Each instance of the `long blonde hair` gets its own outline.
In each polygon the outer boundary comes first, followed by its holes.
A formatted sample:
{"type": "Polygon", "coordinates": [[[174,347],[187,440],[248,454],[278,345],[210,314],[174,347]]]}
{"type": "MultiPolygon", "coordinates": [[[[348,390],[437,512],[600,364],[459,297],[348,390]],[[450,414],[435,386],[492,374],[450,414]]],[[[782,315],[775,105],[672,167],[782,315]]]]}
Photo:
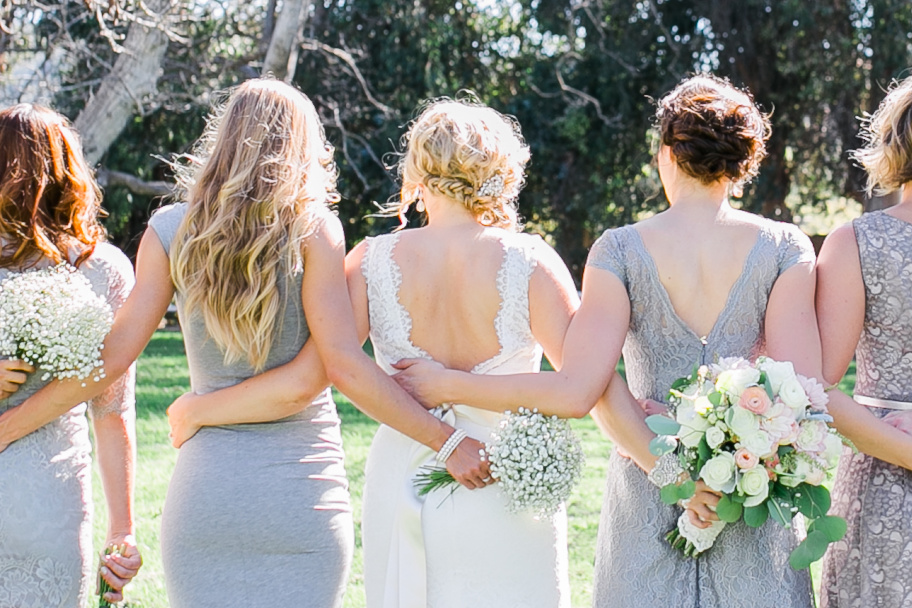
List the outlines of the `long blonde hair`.
{"type": "Polygon", "coordinates": [[[517,122],[489,107],[472,102],[444,98],[430,103],[413,123],[404,138],[406,148],[398,166],[402,184],[400,200],[388,206],[388,211],[398,214],[403,223],[405,211],[418,199],[418,185],[422,184],[432,191],[443,195],[466,207],[480,224],[514,230],[520,229],[515,203],[524,183],[524,169],[530,158],[530,151],[524,141],[517,122]]]}
{"type": "Polygon", "coordinates": [[[178,171],[178,177],[187,192],[188,211],[176,235],[171,255],[171,274],[187,310],[201,314],[209,334],[224,352],[226,364],[245,358],[259,372],[265,365],[283,304],[278,284],[302,267],[302,249],[321,212],[338,199],[333,155],[312,102],[301,92],[273,78],[246,81],[232,92],[224,108],[213,113],[192,157],[178,171]]]}
{"type": "Polygon", "coordinates": [[[912,76],[901,82],[895,83],[874,114],[863,120],[860,136],[866,141],[866,146],[853,152],[852,157],[858,161],[868,173],[867,190],[869,194],[886,195],[912,180],[912,76]]]}

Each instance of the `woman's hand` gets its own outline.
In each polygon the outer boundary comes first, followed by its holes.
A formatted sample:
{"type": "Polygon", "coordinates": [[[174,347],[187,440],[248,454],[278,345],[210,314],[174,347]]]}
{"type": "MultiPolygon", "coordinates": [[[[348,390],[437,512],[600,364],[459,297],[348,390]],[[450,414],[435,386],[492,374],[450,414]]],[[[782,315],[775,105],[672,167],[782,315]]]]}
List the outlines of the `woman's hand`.
{"type": "Polygon", "coordinates": [[[432,409],[447,401],[439,392],[443,379],[448,371],[443,365],[435,361],[419,358],[401,360],[393,364],[394,368],[402,371],[392,376],[395,381],[417,401],[427,409],[432,409]]]}
{"type": "Polygon", "coordinates": [[[907,434],[912,435],[912,411],[894,411],[882,417],[882,421],[907,434]]]}
{"type": "Polygon", "coordinates": [[[709,527],[711,521],[718,521],[719,519],[714,510],[720,499],[721,495],[708,487],[703,481],[697,481],[694,495],[685,504],[687,514],[692,524],[698,528],[704,529],[709,527]]]}
{"type": "Polygon", "coordinates": [[[142,565],[142,558],[132,535],[112,535],[105,546],[125,546],[123,551],[120,555],[114,554],[101,556],[100,574],[111,587],[112,591],[105,593],[104,599],[112,603],[123,601],[123,587],[135,577],[142,565]]]}
{"type": "Polygon", "coordinates": [[[33,373],[35,370],[33,366],[21,360],[9,359],[0,360],[0,400],[8,398],[18,390],[21,384],[26,381],[29,373],[33,373]]]}
{"type": "Polygon", "coordinates": [[[171,428],[169,436],[172,446],[179,449],[184,443],[195,435],[200,430],[201,426],[195,423],[192,419],[193,403],[199,397],[190,391],[182,395],[172,403],[167,410],[168,421],[171,428]]]}
{"type": "Polygon", "coordinates": [[[461,484],[470,490],[484,487],[493,482],[487,460],[483,456],[485,452],[485,444],[466,436],[460,443],[446,462],[447,471],[461,484]]]}
{"type": "Polygon", "coordinates": [[[660,402],[650,399],[637,400],[640,406],[648,415],[659,415],[670,416],[668,406],[660,402]]]}

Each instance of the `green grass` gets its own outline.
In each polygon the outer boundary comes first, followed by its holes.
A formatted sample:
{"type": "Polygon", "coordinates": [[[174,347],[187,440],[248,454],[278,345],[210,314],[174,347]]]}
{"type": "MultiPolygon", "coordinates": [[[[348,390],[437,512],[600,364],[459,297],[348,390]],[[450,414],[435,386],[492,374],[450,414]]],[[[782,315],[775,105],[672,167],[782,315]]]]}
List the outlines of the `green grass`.
{"type": "MultiPolygon", "coordinates": [[[[127,606],[137,608],[168,608],[159,545],[160,520],[167,487],[178,454],[168,443],[168,427],[165,411],[173,400],[190,388],[181,334],[174,332],[157,332],[138,362],[137,389],[137,424],[138,448],[136,496],[137,539],[144,558],[143,569],[127,591],[127,606]]],[[[570,573],[573,607],[590,606],[597,529],[610,444],[596,428],[594,422],[588,418],[571,422],[581,440],[586,456],[584,475],[568,504],[570,573]]],[[[356,552],[344,604],[346,608],[362,608],[365,603],[363,585],[360,532],[361,498],[367,452],[377,424],[357,410],[346,398],[336,392],[335,397],[341,419],[347,470],[350,482],[355,518],[356,552]]],[[[97,548],[103,544],[106,514],[100,482],[95,474],[95,539],[97,548]]],[[[850,391],[854,383],[854,364],[843,382],[842,388],[850,391]]]]}

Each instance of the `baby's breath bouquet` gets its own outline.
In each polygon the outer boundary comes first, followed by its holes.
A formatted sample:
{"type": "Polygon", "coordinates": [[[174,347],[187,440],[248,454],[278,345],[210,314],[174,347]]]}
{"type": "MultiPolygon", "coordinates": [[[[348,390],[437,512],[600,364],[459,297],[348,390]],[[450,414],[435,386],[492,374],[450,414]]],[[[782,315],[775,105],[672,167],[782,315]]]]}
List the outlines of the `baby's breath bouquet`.
{"type": "MultiPolygon", "coordinates": [[[[491,435],[491,441],[485,446],[492,476],[498,480],[508,500],[508,509],[512,512],[530,512],[539,517],[551,517],[568,498],[581,475],[584,456],[579,441],[566,421],[555,416],[547,417],[537,411],[520,408],[517,413],[507,412],[491,435]]],[[[419,495],[424,495],[436,489],[449,486],[455,487],[456,482],[446,469],[428,466],[415,479],[419,495]]]]}
{"type": "Polygon", "coordinates": [[[63,263],[52,267],[11,274],[0,283],[0,357],[20,359],[43,371],[42,380],[71,378],[84,379],[93,376],[96,381],[103,377],[101,354],[103,342],[113,323],[113,312],[106,300],[94,292],[87,278],[70,265],[63,263]]]}
{"type": "Polygon", "coordinates": [[[847,529],[843,518],[826,515],[831,503],[828,490],[822,485],[839,458],[844,439],[828,426],[827,397],[823,386],[814,380],[795,373],[792,364],[761,357],[754,364],[742,358],[726,358],[708,366],[698,366],[690,376],[676,380],[668,394],[673,418],[652,415],[645,421],[657,435],[650,448],[668,464],[677,464],[681,476],[674,474],[661,486],[661,499],[669,505],[692,497],[697,479],[722,495],[716,508],[719,520],[706,529],[695,528],[684,513],[666,539],[687,555],[695,557],[710,547],[726,524],[743,520],[749,527],[761,527],[769,518],[788,528],[799,511],[808,523],[808,535],[790,555],[790,565],[798,571],[823,556],[828,544],[841,539],[847,529]]]}

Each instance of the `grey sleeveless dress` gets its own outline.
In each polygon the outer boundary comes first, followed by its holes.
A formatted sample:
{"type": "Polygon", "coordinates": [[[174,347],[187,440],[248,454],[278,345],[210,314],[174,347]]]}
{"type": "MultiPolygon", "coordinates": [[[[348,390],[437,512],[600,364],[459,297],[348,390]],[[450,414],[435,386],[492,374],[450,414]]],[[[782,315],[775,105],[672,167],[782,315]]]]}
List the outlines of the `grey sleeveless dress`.
{"type": "MultiPolygon", "coordinates": [[[[94,587],[95,556],[92,547],[92,513],[91,450],[85,404],[79,404],[62,416],[12,444],[0,454],[0,608],[84,608],[94,587]]],[[[133,269],[128,259],[113,245],[99,243],[91,257],[78,268],[88,278],[95,292],[105,297],[115,311],[122,305],[133,285],[133,269]]],[[[132,367],[128,372],[87,405],[93,416],[118,415],[134,407],[134,371],[132,367]]],[[[51,381],[42,381],[40,368],[9,398],[0,400],[0,413],[18,405],[51,381]]],[[[10,272],[0,268],[0,280],[10,272]]]]}
{"type": "MultiPolygon", "coordinates": [[[[843,540],[832,545],[825,557],[821,590],[821,606],[828,608],[912,607],[912,472],[864,454],[845,449],[841,457],[834,489],[831,513],[845,518],[849,529],[843,540]]],[[[912,403],[912,240],[912,225],[882,212],[872,212],[854,220],[853,225],[858,246],[865,292],[865,315],[863,329],[856,351],[857,372],[855,394],[912,403]]],[[[871,407],[873,414],[881,417],[893,410],[871,407]]]]}
{"type": "MultiPolygon", "coordinates": [[[[339,419],[328,389],[301,413],[270,423],[205,427],[183,445],[169,486],[162,517],[161,546],[170,608],[286,606],[322,608],[340,606],[353,551],[353,520],[344,465],[339,419]]],[[[246,361],[225,365],[222,352],[209,335],[201,317],[185,311],[180,293],[176,300],[184,334],[192,389],[200,395],[236,384],[256,374],[246,361]]],[[[301,301],[302,272],[295,272],[280,287],[287,303],[274,337],[266,367],[270,369],[292,360],[309,337],[301,301]]],[[[185,203],[161,209],[148,222],[168,252],[186,209],[185,203]]]]}
{"type": "MultiPolygon", "coordinates": [[[[661,503],[658,490],[634,463],[613,453],[609,461],[605,496],[601,514],[596,555],[593,605],[599,608],[661,606],[681,608],[725,608],[736,607],[767,608],[811,608],[813,599],[808,572],[796,572],[788,566],[788,555],[797,543],[794,533],[771,522],[756,530],[740,522],[725,528],[711,550],[698,560],[686,559],[668,545],[663,536],[674,527],[681,510],[661,503]]],[[[634,397],[664,401],[672,381],[691,372],[695,363],[708,363],[719,357],[738,356],[752,358],[763,351],[763,323],[769,294],[778,276],[799,261],[814,259],[811,243],[795,226],[769,221],[762,226],[756,242],[746,258],[743,273],[731,289],[728,300],[709,335],[701,339],[676,314],[653,261],[636,230],[631,226],[607,231],[591,248],[587,266],[615,273],[626,286],[631,304],[630,327],[623,350],[628,385],[634,397]]]]}

